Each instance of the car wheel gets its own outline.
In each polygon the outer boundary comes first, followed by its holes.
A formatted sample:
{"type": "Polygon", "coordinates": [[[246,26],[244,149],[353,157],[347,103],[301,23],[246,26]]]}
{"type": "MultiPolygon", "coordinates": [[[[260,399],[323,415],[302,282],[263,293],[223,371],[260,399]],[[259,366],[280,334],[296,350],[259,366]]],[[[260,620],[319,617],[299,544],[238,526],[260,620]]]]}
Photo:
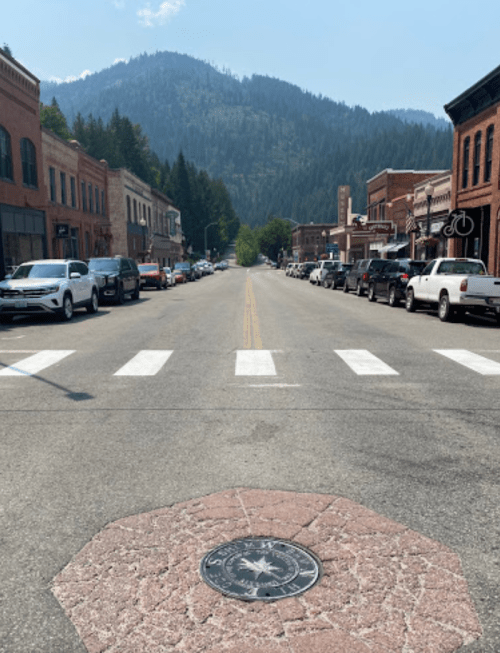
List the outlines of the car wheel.
{"type": "Polygon", "coordinates": [[[500,311],[496,311],[494,316],[497,324],[498,325],[500,326],[500,311]]]}
{"type": "Polygon", "coordinates": [[[332,290],[336,290],[337,288],[337,281],[334,279],[332,283],[331,288],[332,290]]]}
{"type": "Polygon", "coordinates": [[[140,285],[138,282],[135,287],[134,291],[132,294],[132,299],[134,300],[138,300],[140,296],[140,285]]]}
{"type": "Polygon", "coordinates": [[[323,284],[322,284],[325,289],[327,289],[329,286],[329,284],[327,280],[325,280],[327,279],[323,280],[323,284]]]}
{"type": "Polygon", "coordinates": [[[121,305],[124,304],[125,300],[125,294],[124,289],[122,285],[120,285],[118,289],[118,291],[116,299],[117,303],[121,305]]]}
{"type": "Polygon", "coordinates": [[[159,291],[163,290],[163,285],[161,281],[160,281],[157,286],[157,290],[161,290],[159,291]]]}
{"type": "Polygon", "coordinates": [[[448,294],[444,293],[441,297],[439,301],[438,309],[438,313],[439,319],[443,322],[450,321],[453,313],[453,310],[450,304],[449,298],[448,294]]]}
{"type": "Polygon", "coordinates": [[[413,289],[409,288],[407,292],[405,306],[407,312],[415,312],[417,308],[417,301],[414,297],[414,293],[413,289]]]}
{"type": "Polygon", "coordinates": [[[93,289],[91,299],[89,304],[86,308],[88,313],[90,314],[94,314],[98,312],[98,309],[99,305],[97,292],[93,289]]]}
{"type": "Polygon", "coordinates": [[[376,300],[376,298],[373,284],[370,284],[368,291],[368,300],[371,302],[375,302],[376,300]]]}
{"type": "Polygon", "coordinates": [[[399,302],[397,297],[396,290],[395,286],[391,286],[389,289],[388,298],[388,302],[389,306],[393,307],[397,306],[399,302]]]}
{"type": "Polygon", "coordinates": [[[364,291],[361,286],[361,283],[358,281],[356,289],[356,293],[358,297],[360,297],[364,295],[364,291]]]}
{"type": "Polygon", "coordinates": [[[72,299],[70,295],[66,294],[63,299],[63,304],[61,314],[60,316],[62,321],[70,321],[73,317],[74,312],[72,299]]]}
{"type": "Polygon", "coordinates": [[[348,285],[346,280],[344,283],[343,290],[344,293],[348,293],[349,291],[348,285]]]}
{"type": "Polygon", "coordinates": [[[10,324],[13,320],[13,315],[5,314],[7,315],[0,315],[0,325],[1,323],[6,324],[10,324]]]}

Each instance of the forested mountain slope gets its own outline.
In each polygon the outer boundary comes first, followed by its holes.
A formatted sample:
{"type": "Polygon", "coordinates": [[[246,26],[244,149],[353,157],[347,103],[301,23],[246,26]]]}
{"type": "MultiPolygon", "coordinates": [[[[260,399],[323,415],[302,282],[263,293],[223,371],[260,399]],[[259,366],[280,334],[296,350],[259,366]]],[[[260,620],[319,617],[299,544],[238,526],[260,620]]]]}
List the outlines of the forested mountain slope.
{"type": "MultiPolygon", "coordinates": [[[[231,195],[234,207],[241,220],[251,225],[264,223],[269,213],[305,222],[335,221],[337,216],[336,192],[339,184],[351,185],[354,210],[362,212],[366,203],[366,180],[384,168],[445,169],[452,165],[452,132],[450,127],[437,129],[432,125],[407,122],[388,112],[371,113],[360,107],[352,108],[327,98],[316,96],[282,80],[256,75],[240,80],[227,71],[219,71],[208,63],[178,53],[162,52],[151,55],[143,55],[75,82],[60,84],[42,83],[42,101],[49,104],[54,96],[71,125],[78,114],[109,120],[115,108],[140,126],[149,139],[151,148],[162,160],[175,161],[180,151],[200,169],[205,169],[212,178],[222,177],[231,195]]],[[[421,121],[430,120],[427,113],[421,121]]]]}

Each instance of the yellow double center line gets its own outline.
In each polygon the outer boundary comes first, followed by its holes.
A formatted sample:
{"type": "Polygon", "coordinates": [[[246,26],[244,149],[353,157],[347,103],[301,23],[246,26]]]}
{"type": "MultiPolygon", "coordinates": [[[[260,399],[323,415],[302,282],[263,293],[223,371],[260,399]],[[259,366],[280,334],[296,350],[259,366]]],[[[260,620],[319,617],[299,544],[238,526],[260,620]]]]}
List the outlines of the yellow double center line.
{"type": "Polygon", "coordinates": [[[243,329],[243,345],[244,349],[262,349],[262,342],[261,338],[258,318],[256,310],[256,304],[250,275],[247,274],[245,294],[245,303],[243,329]],[[252,334],[253,336],[253,348],[252,345],[252,334]]]}

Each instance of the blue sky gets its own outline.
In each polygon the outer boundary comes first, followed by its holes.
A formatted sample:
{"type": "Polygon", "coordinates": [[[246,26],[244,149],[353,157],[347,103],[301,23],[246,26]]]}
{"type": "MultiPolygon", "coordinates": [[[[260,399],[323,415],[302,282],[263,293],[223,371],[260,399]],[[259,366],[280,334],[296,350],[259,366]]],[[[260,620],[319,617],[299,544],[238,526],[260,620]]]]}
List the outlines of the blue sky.
{"type": "Polygon", "coordinates": [[[334,0],[155,0],[16,0],[8,0],[1,8],[0,45],[7,43],[18,60],[39,78],[65,80],[107,68],[120,59],[126,60],[144,52],[176,51],[228,68],[238,76],[262,74],[285,80],[313,93],[376,111],[397,108],[422,109],[444,117],[443,106],[499,65],[498,30],[500,7],[498,0],[485,0],[477,5],[482,10],[475,13],[470,0],[423,0],[417,4],[391,0],[345,0],[341,3],[334,0]]]}

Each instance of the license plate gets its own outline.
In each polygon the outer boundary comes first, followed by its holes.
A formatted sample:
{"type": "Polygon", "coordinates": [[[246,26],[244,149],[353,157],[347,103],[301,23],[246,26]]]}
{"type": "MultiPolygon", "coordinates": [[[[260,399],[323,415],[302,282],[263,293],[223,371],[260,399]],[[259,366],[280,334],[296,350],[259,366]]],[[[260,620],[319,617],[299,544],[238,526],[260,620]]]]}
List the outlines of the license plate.
{"type": "Polygon", "coordinates": [[[490,299],[490,304],[496,305],[500,305],[500,299],[492,299],[494,298],[490,299]]]}
{"type": "Polygon", "coordinates": [[[17,301],[14,303],[14,307],[20,309],[27,308],[27,302],[25,301],[17,301]]]}

